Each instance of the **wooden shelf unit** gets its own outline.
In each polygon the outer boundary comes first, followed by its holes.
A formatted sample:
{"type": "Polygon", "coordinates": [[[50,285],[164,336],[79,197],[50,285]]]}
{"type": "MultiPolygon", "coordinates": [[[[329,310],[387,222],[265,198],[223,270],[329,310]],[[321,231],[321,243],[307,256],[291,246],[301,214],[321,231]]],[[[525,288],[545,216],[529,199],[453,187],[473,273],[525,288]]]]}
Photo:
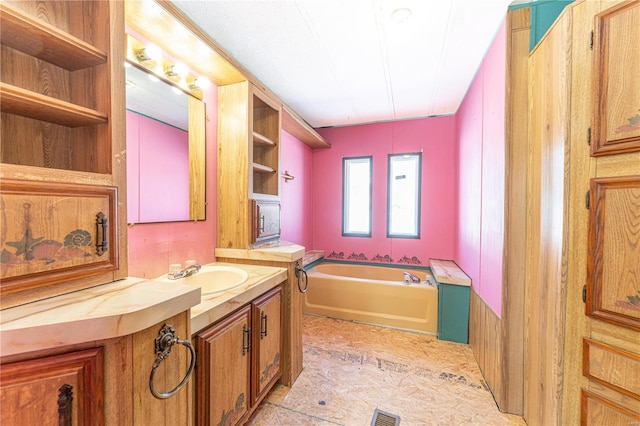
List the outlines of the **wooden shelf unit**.
{"type": "Polygon", "coordinates": [[[0,248],[5,253],[0,288],[2,309],[114,281],[127,276],[127,240],[126,225],[125,144],[124,13],[123,3],[85,0],[71,1],[43,0],[39,1],[3,0],[0,6],[0,76],[1,117],[0,176],[2,180],[2,216],[7,219],[0,248]]]}

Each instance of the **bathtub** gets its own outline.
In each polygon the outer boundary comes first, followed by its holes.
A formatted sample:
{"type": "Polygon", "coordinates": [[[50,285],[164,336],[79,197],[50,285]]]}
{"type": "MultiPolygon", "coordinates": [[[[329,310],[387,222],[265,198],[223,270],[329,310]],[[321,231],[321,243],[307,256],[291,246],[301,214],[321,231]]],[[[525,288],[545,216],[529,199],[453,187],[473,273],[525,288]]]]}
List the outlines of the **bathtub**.
{"type": "Polygon", "coordinates": [[[356,321],[437,335],[438,301],[438,289],[433,285],[424,284],[428,276],[431,283],[436,283],[429,270],[404,269],[400,267],[377,266],[324,262],[316,265],[308,270],[308,291],[304,294],[303,305],[303,313],[356,321]],[[403,282],[403,271],[407,271],[421,278],[421,284],[407,284],[403,282]]]}

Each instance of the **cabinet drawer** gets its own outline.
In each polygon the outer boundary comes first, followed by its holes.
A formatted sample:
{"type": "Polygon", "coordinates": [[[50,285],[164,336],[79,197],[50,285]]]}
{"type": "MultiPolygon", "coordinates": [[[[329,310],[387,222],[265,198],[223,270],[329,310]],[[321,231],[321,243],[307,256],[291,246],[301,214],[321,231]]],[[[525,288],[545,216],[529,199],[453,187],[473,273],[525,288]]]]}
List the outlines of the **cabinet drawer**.
{"type": "Polygon", "coordinates": [[[97,284],[89,278],[116,270],[118,266],[117,221],[117,189],[113,187],[58,183],[34,182],[3,179],[0,195],[0,254],[1,276],[0,293],[3,298],[3,308],[8,308],[6,296],[50,286],[61,286],[54,294],[61,294],[67,291],[63,288],[69,280],[80,279],[88,280],[86,287],[97,284]]]}

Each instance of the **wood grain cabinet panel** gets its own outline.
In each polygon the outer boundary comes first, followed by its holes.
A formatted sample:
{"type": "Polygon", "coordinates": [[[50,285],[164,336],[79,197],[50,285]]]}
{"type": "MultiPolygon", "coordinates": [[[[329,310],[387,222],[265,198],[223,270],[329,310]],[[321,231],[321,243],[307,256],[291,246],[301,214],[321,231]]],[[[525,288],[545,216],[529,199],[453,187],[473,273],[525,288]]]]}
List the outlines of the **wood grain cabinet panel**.
{"type": "Polygon", "coordinates": [[[104,424],[104,368],[102,348],[92,349],[2,365],[0,376],[1,385],[0,390],[1,424],[6,425],[84,425],[91,426],[104,424]]]}
{"type": "Polygon", "coordinates": [[[594,93],[593,140],[591,144],[592,154],[598,156],[640,150],[640,30],[640,0],[632,0],[608,9],[595,17],[595,22],[593,47],[594,51],[593,86],[594,93]]]}
{"type": "Polygon", "coordinates": [[[596,394],[583,389],[582,394],[581,425],[634,425],[640,423],[640,415],[629,409],[613,402],[596,394]]]}
{"type": "Polygon", "coordinates": [[[282,291],[279,287],[253,302],[252,319],[256,342],[253,350],[252,393],[252,404],[256,404],[268,391],[281,376],[281,309],[282,291]]]}
{"type": "Polygon", "coordinates": [[[195,340],[199,358],[196,370],[196,425],[225,425],[230,426],[244,424],[270,389],[281,376],[281,352],[282,348],[281,311],[282,288],[278,286],[196,335],[195,340]]]}
{"type": "Polygon", "coordinates": [[[113,187],[102,187],[72,184],[56,184],[41,182],[18,181],[4,179],[0,193],[0,216],[4,227],[0,242],[0,261],[2,265],[0,291],[3,298],[47,286],[58,286],[63,292],[67,280],[105,274],[117,269],[118,263],[118,235],[115,228],[117,224],[117,189],[113,187]]]}
{"type": "Polygon", "coordinates": [[[597,178],[591,180],[590,201],[591,208],[590,217],[587,295],[586,306],[587,315],[635,330],[640,330],[640,176],[597,178]]]}
{"type": "Polygon", "coordinates": [[[583,374],[590,379],[623,394],[640,401],[640,374],[631,373],[640,371],[640,355],[629,352],[613,346],[594,341],[590,339],[584,339],[583,348],[583,374]]]}

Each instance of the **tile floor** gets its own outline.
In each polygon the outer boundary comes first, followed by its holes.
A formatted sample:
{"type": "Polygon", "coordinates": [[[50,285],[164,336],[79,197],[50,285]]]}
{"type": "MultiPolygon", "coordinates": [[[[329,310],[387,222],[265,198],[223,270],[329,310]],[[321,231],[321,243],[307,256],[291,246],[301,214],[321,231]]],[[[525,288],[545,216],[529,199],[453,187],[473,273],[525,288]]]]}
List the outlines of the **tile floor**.
{"type": "Polygon", "coordinates": [[[312,316],[304,316],[304,370],[291,388],[277,385],[264,400],[248,424],[254,426],[297,425],[370,425],[375,408],[400,416],[400,425],[526,425],[521,417],[500,413],[485,383],[469,346],[440,340],[432,336],[312,316]]]}

